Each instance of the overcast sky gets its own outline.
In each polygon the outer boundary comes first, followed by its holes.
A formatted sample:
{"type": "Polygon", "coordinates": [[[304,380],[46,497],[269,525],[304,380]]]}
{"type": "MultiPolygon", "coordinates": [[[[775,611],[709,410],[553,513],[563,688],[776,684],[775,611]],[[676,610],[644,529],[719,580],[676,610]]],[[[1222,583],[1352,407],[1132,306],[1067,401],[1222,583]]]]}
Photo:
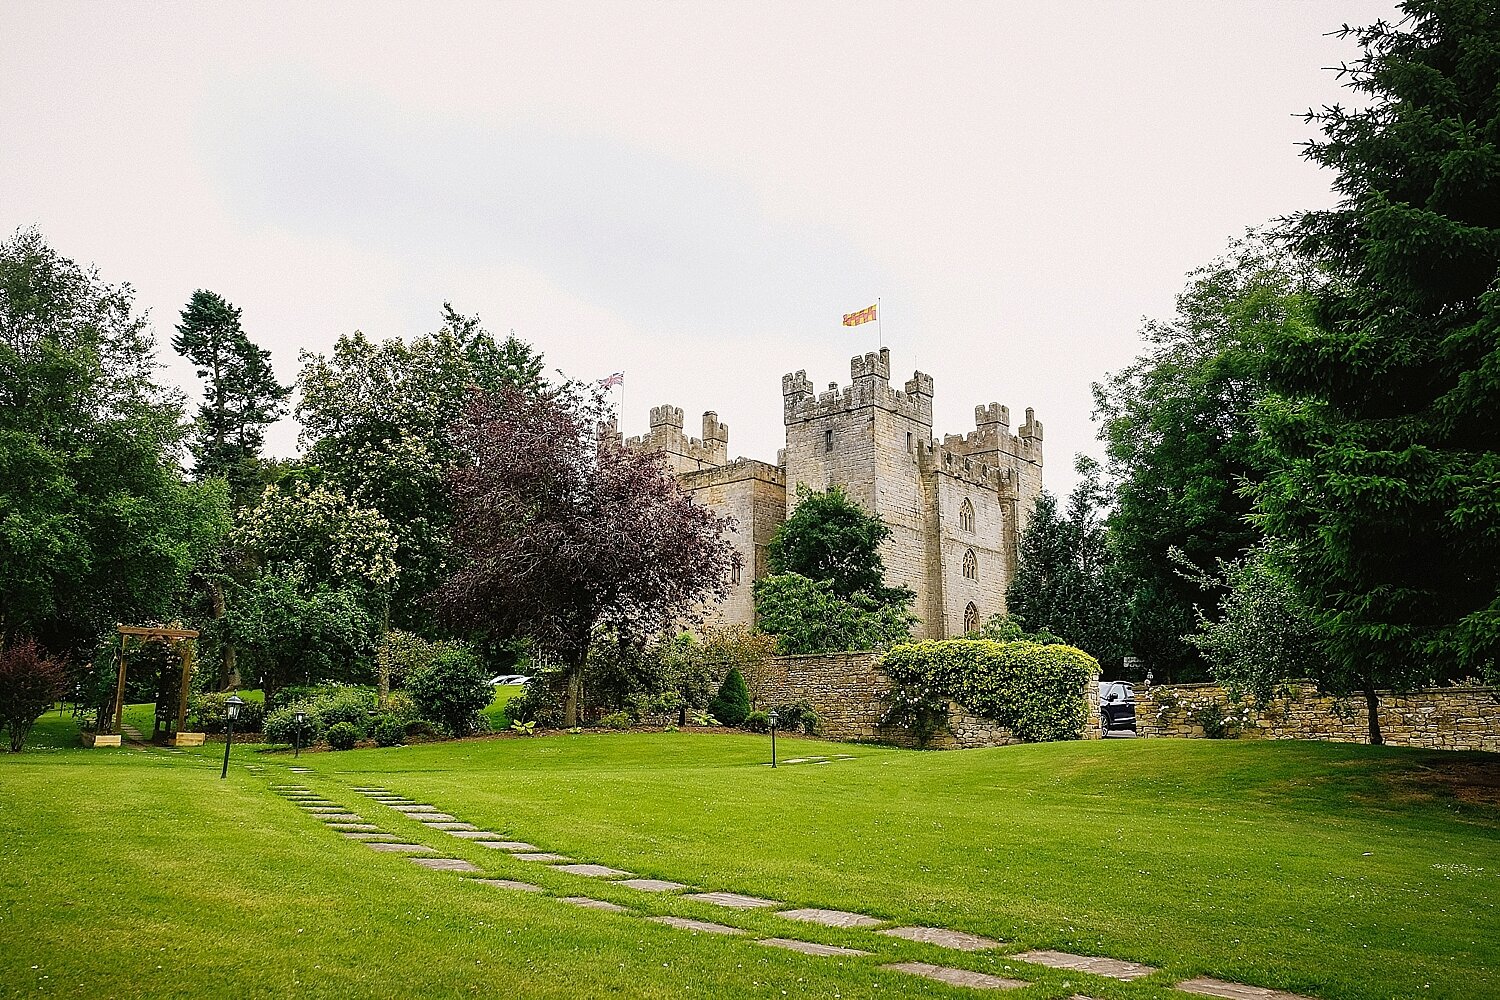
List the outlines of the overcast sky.
{"type": "MultiPolygon", "coordinates": [[[[842,328],[839,316],[880,300],[897,383],[919,368],[936,378],[936,434],[973,429],[973,405],[996,400],[1045,422],[1048,488],[1067,491],[1074,452],[1097,452],[1089,385],[1136,354],[1141,317],[1167,315],[1188,271],[1214,258],[1245,227],[1332,201],[1329,176],[1297,155],[1310,130],[1295,113],[1349,97],[1326,69],[1355,53],[1327,31],[1392,15],[1390,2],[1275,2],[708,4],[87,4],[9,0],[0,4],[0,231],[36,224],[58,251],[133,285],[154,319],[169,379],[194,392],[194,379],[166,342],[191,291],[209,287],[241,307],[249,336],[272,351],[283,381],[296,377],[298,350],[323,351],[348,330],[382,338],[434,330],[443,300],[536,344],[552,367],[582,379],[624,370],[622,429],[639,434],[651,405],[670,401],[696,417],[711,407],[731,426],[730,452],[773,461],[782,441],[780,375],[804,368],[817,386],[848,381],[850,355],[876,348],[877,327],[842,328]]],[[[297,429],[289,420],[270,436],[273,452],[293,454],[297,429]]]]}

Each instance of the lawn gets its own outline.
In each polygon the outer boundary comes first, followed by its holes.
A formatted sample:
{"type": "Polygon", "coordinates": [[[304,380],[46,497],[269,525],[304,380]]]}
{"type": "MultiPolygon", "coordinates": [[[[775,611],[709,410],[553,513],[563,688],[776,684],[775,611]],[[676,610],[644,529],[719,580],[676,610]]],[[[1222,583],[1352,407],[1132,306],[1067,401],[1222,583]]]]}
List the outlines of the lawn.
{"type": "Polygon", "coordinates": [[[313,775],[289,775],[290,755],[237,747],[229,781],[217,780],[221,744],[190,752],[70,749],[71,722],[51,716],[28,753],[0,760],[0,989],[33,996],[483,996],[952,997],[978,994],[877,968],[888,961],[927,961],[1031,980],[1018,999],[1179,997],[1170,984],[1201,973],[1334,999],[1500,996],[1500,812],[1493,803],[1499,761],[1490,757],[1312,743],[1111,740],[935,754],[784,739],[782,756],[851,753],[856,759],[767,769],[765,738],[715,733],[565,735],[302,755],[313,775]],[[659,878],[981,934],[1007,942],[999,952],[961,953],[857,930],[838,930],[609,885],[445,837],[352,792],[361,784],[382,785],[482,826],[576,858],[659,878]],[[269,789],[295,779],[387,828],[477,864],[493,877],[530,879],[557,895],[589,893],[646,914],[674,914],[874,952],[869,958],[810,958],[734,938],[695,934],[426,870],[334,835],[269,789]],[[1007,960],[1023,948],[1053,948],[1145,962],[1163,971],[1131,984],[1007,960]]]}

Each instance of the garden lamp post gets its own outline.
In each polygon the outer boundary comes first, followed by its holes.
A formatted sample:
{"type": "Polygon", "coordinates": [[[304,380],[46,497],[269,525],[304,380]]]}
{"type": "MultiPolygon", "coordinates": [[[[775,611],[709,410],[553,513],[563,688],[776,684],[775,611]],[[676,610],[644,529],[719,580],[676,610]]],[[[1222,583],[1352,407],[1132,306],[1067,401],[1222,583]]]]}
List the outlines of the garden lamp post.
{"type": "Polygon", "coordinates": [[[302,738],[302,733],[306,718],[306,712],[298,710],[294,716],[295,726],[294,753],[294,757],[300,757],[300,746],[302,738]]]}
{"type": "Polygon", "coordinates": [[[777,711],[773,708],[768,715],[768,719],[770,730],[771,742],[772,760],[771,765],[773,768],[777,767],[776,740],[776,730],[778,719],[777,711]]]}
{"type": "Polygon", "coordinates": [[[246,703],[237,695],[231,695],[227,701],[225,707],[227,723],[226,728],[226,741],[224,758],[221,773],[221,779],[227,778],[227,768],[232,744],[234,723],[238,719],[242,706],[246,703]]]}

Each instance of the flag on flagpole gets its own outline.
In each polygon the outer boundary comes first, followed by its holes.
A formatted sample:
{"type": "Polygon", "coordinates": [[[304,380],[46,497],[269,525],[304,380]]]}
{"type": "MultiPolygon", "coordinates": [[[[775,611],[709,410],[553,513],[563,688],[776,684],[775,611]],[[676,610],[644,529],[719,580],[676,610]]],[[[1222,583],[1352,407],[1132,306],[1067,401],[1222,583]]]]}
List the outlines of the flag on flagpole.
{"type": "Polygon", "coordinates": [[[851,327],[877,320],[877,305],[871,305],[863,309],[843,316],[843,325],[851,327]]]}
{"type": "Polygon", "coordinates": [[[616,372],[604,379],[600,380],[601,387],[607,389],[623,385],[624,379],[624,372],[616,372]]]}

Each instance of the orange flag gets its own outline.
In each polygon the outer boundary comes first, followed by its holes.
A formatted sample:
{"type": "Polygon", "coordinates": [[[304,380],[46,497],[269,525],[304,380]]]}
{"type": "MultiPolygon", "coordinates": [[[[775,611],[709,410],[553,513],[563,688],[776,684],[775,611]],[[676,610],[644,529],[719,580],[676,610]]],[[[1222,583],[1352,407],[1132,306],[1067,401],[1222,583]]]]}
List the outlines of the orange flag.
{"type": "Polygon", "coordinates": [[[843,325],[852,327],[877,320],[877,305],[872,305],[864,309],[843,316],[843,325]]]}

